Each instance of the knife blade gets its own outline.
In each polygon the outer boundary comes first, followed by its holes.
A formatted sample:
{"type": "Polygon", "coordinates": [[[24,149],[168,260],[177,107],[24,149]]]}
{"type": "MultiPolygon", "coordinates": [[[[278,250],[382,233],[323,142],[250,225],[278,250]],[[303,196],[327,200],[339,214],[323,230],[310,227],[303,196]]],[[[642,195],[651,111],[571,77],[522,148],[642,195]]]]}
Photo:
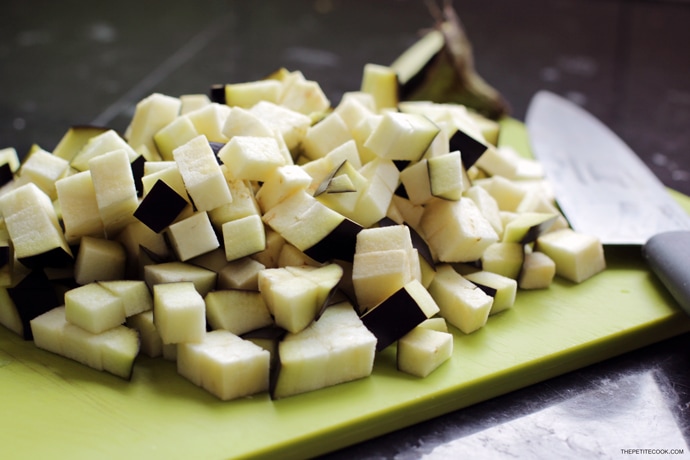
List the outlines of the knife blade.
{"type": "Polygon", "coordinates": [[[690,315],[690,215],[671,197],[663,184],[623,140],[593,115],[567,99],[547,91],[539,91],[531,100],[526,115],[526,125],[534,156],[542,165],[555,194],[559,207],[575,230],[597,236],[606,245],[641,245],[643,256],[651,268],[684,310],[690,315]]]}

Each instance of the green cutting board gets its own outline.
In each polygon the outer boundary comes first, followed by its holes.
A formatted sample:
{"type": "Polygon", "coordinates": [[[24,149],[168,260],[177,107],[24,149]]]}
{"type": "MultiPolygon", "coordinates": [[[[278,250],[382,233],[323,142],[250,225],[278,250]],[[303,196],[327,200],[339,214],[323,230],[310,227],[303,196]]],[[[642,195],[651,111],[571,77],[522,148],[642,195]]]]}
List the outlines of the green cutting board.
{"type": "MultiPolygon", "coordinates": [[[[131,383],[41,350],[0,326],[0,446],[4,458],[33,460],[50,458],[97,459],[213,459],[246,457],[287,458],[310,457],[371,438],[515,390],[690,330],[690,321],[647,269],[640,257],[638,247],[607,251],[608,269],[579,286],[559,279],[547,290],[519,292],[515,307],[490,318],[486,327],[468,336],[455,330],[454,357],[423,380],[396,371],[394,346],[378,355],[372,377],[273,402],[265,395],[224,403],[177,375],[174,362],[142,357],[136,364],[131,383]]],[[[502,141],[525,153],[529,150],[523,125],[508,119],[503,125],[502,141]]],[[[680,203],[690,212],[690,198],[673,193],[680,203]]]]}

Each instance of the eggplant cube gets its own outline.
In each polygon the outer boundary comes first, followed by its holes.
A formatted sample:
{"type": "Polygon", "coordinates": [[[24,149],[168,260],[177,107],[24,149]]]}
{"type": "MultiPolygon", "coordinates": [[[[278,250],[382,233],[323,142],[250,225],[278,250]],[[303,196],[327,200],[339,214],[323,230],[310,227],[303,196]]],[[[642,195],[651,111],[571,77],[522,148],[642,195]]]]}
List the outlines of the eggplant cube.
{"type": "Polygon", "coordinates": [[[417,205],[423,205],[430,201],[433,197],[431,189],[428,161],[425,157],[419,161],[412,163],[403,169],[400,174],[400,180],[405,189],[406,195],[412,204],[417,205]]]}
{"type": "Polygon", "coordinates": [[[91,138],[108,131],[108,128],[85,125],[77,125],[69,128],[52,151],[52,154],[58,157],[71,161],[75,156],[91,138]]]}
{"type": "Polygon", "coordinates": [[[151,152],[158,153],[154,140],[155,134],[175,119],[178,115],[182,104],[179,98],[169,96],[158,93],[153,93],[138,102],[135,108],[135,112],[127,129],[128,137],[128,143],[136,149],[143,145],[151,152]]]}
{"type": "Polygon", "coordinates": [[[375,354],[376,337],[363,325],[352,305],[346,301],[327,307],[322,316],[303,331],[296,333],[288,333],[279,344],[279,369],[275,384],[271,390],[271,395],[274,400],[366,377],[372,373],[375,354]]]}
{"type": "Polygon", "coordinates": [[[436,124],[423,115],[386,111],[381,121],[371,133],[363,145],[370,149],[379,157],[385,159],[398,160],[419,161],[440,130],[436,124]]]}
{"type": "Polygon", "coordinates": [[[277,133],[283,138],[286,148],[291,151],[297,148],[302,141],[308,129],[311,125],[312,121],[310,117],[270,101],[263,100],[258,102],[249,109],[251,113],[260,119],[273,131],[277,133]]]}
{"type": "Polygon", "coordinates": [[[137,331],[121,325],[97,334],[92,333],[70,323],[66,318],[66,307],[57,307],[31,320],[31,327],[35,335],[35,343],[37,347],[76,361],[100,371],[105,371],[122,378],[127,379],[131,378],[134,362],[140,348],[138,335],[137,331]]]}
{"type": "Polygon", "coordinates": [[[149,194],[159,181],[163,182],[189,203],[189,198],[179,167],[174,161],[151,161],[145,163],[144,175],[142,177],[143,195],[145,196],[149,194]]]}
{"type": "Polygon", "coordinates": [[[426,377],[439,367],[444,362],[451,358],[453,350],[453,336],[449,333],[418,326],[398,340],[396,357],[398,370],[420,377],[426,377]]]}
{"type": "Polygon", "coordinates": [[[228,140],[237,135],[248,136],[271,137],[275,136],[273,130],[257,116],[246,109],[238,106],[233,106],[228,113],[222,128],[222,133],[228,140]]]}
{"type": "Polygon", "coordinates": [[[498,236],[489,222],[481,213],[473,201],[468,198],[463,198],[458,201],[453,201],[438,199],[431,201],[426,207],[420,223],[422,230],[426,237],[429,246],[440,262],[467,262],[479,260],[487,247],[498,241],[498,236]]]}
{"type": "Polygon", "coordinates": [[[215,288],[217,279],[217,273],[211,270],[185,262],[173,261],[146,265],[144,268],[144,279],[149,289],[153,290],[155,285],[159,284],[186,281],[192,282],[194,286],[201,296],[205,296],[210,291],[215,288]]]}
{"type": "Polygon", "coordinates": [[[356,251],[353,262],[352,280],[360,312],[364,312],[380,302],[413,279],[421,280],[421,268],[417,251],[413,247],[411,233],[408,226],[403,225],[392,225],[364,229],[357,234],[356,251]]]}
{"type": "Polygon", "coordinates": [[[514,242],[522,244],[526,244],[534,242],[539,236],[549,230],[558,217],[558,214],[535,212],[524,212],[519,214],[505,224],[502,241],[507,242],[514,242]]]}
{"type": "Polygon", "coordinates": [[[304,79],[303,77],[293,78],[289,83],[284,82],[284,90],[280,98],[280,105],[291,109],[306,115],[316,114],[327,112],[330,107],[330,102],[318,82],[304,79]]]}
{"type": "Polygon", "coordinates": [[[341,215],[319,202],[305,191],[300,191],[293,194],[272,208],[263,215],[263,221],[282,236],[287,241],[303,251],[313,247],[339,226],[345,218],[341,215]]]}
{"type": "Polygon", "coordinates": [[[104,281],[99,282],[100,285],[116,295],[122,300],[126,317],[129,317],[147,311],[152,310],[153,304],[151,293],[143,280],[133,280],[120,279],[116,280],[104,281]]]}
{"type": "Polygon", "coordinates": [[[235,136],[218,152],[218,157],[228,168],[233,178],[248,180],[265,181],[275,169],[285,164],[285,159],[275,138],[269,137],[241,136],[235,136]]]}
{"type": "Polygon", "coordinates": [[[67,321],[93,334],[98,334],[124,323],[126,318],[124,306],[121,298],[97,283],[90,283],[67,291],[64,296],[65,304],[65,313],[67,321]]]}
{"type": "Polygon", "coordinates": [[[333,262],[319,267],[286,267],[262,270],[258,277],[259,289],[277,325],[293,333],[304,329],[320,314],[343,276],[343,271],[341,267],[333,262]]]}
{"type": "Polygon", "coordinates": [[[145,196],[134,212],[134,216],[156,233],[159,233],[172,224],[187,206],[188,202],[183,197],[167,184],[159,178],[145,196]]]}
{"type": "Polygon", "coordinates": [[[334,113],[337,113],[345,123],[350,131],[353,132],[358,123],[362,120],[374,114],[375,106],[374,97],[366,93],[359,93],[369,97],[370,105],[362,101],[355,92],[345,92],[341,98],[339,103],[334,109],[334,113]]]}
{"type": "Polygon", "coordinates": [[[266,268],[264,264],[249,257],[244,257],[227,263],[218,273],[218,289],[232,289],[251,290],[258,291],[258,275],[262,270],[266,268]]]}
{"type": "Polygon", "coordinates": [[[429,158],[427,163],[431,195],[449,200],[459,200],[464,190],[464,174],[462,161],[460,153],[458,150],[452,152],[436,156],[429,158]]]}
{"type": "Polygon", "coordinates": [[[397,72],[391,67],[370,63],[366,63],[363,69],[361,87],[361,91],[371,95],[374,100],[376,110],[392,109],[397,107],[399,100],[398,96],[399,90],[399,86],[397,72]]]}
{"type": "Polygon", "coordinates": [[[522,289],[541,289],[549,287],[555,275],[556,271],[555,262],[544,253],[537,251],[525,253],[522,268],[518,280],[519,287],[522,289]]]}
{"type": "Polygon", "coordinates": [[[66,319],[64,306],[59,306],[45,312],[30,321],[30,325],[33,335],[34,344],[39,348],[59,355],[63,355],[64,343],[64,330],[68,323],[66,319]]]}
{"type": "Polygon", "coordinates": [[[328,263],[317,267],[304,265],[298,266],[286,266],[285,269],[296,276],[300,276],[306,278],[316,285],[316,294],[317,316],[326,307],[331,298],[343,277],[344,271],[342,267],[336,263],[328,263]]]}
{"type": "Polygon", "coordinates": [[[68,243],[77,243],[82,236],[104,236],[104,226],[98,211],[98,204],[90,171],[84,171],[75,174],[69,175],[58,180],[55,184],[57,197],[60,204],[62,219],[65,229],[65,237],[68,243]]]}
{"type": "Polygon", "coordinates": [[[266,212],[287,197],[296,192],[306,190],[311,183],[312,179],[304,170],[303,168],[297,165],[284,165],[277,168],[268,176],[259,189],[256,194],[257,201],[260,206],[262,211],[266,212]]]}
{"type": "Polygon", "coordinates": [[[449,143],[449,147],[451,151],[459,150],[463,155],[463,162],[465,167],[469,168],[474,165],[487,151],[492,148],[483,138],[480,131],[473,129],[477,126],[469,126],[465,123],[461,122],[454,133],[450,136],[449,143]]]}
{"type": "Polygon", "coordinates": [[[479,168],[491,176],[501,176],[513,180],[518,178],[518,171],[520,163],[520,157],[515,154],[511,155],[509,150],[492,147],[486,150],[477,160],[474,164],[479,168]]]}
{"type": "MultiPolygon", "coordinates": [[[[0,187],[4,186],[14,180],[15,177],[12,168],[8,162],[0,162],[0,187]]],[[[16,153],[16,150],[12,149],[15,153],[16,153]]]]}
{"type": "Polygon", "coordinates": [[[36,317],[58,306],[62,303],[43,270],[33,270],[25,275],[15,286],[6,288],[0,288],[0,323],[28,340],[32,339],[32,331],[29,322],[36,317]]]}
{"type": "Polygon", "coordinates": [[[254,214],[238,219],[227,222],[222,225],[222,230],[226,259],[232,261],[261,251],[266,248],[266,236],[263,222],[258,214],[254,214]]]}
{"type": "Polygon", "coordinates": [[[487,247],[481,257],[481,262],[482,268],[486,271],[498,274],[513,279],[517,279],[523,266],[524,258],[524,246],[518,243],[500,242],[496,242],[487,247]]]}
{"type": "Polygon", "coordinates": [[[179,98],[181,105],[179,111],[180,115],[185,115],[189,113],[207,106],[211,104],[211,101],[207,94],[201,93],[194,93],[192,94],[182,94],[179,98]]]}
{"type": "Polygon", "coordinates": [[[90,168],[89,164],[90,160],[101,155],[117,150],[121,150],[125,151],[130,162],[138,156],[137,152],[113,129],[109,129],[88,139],[86,143],[72,159],[70,165],[78,171],[84,171],[90,168]]]}
{"type": "Polygon", "coordinates": [[[154,136],[154,142],[160,155],[163,160],[168,161],[173,159],[173,150],[178,146],[186,143],[201,134],[196,129],[189,116],[184,115],[177,117],[164,127],[159,130],[154,136]]]}
{"type": "Polygon", "coordinates": [[[189,118],[197,132],[206,136],[209,142],[215,142],[225,144],[229,138],[222,133],[223,127],[232,109],[225,104],[213,103],[209,103],[195,109],[186,114],[189,118]]]}
{"type": "Polygon", "coordinates": [[[451,265],[447,264],[437,265],[437,272],[429,287],[429,292],[437,303],[440,310],[440,314],[451,324],[464,333],[469,334],[483,327],[486,323],[493,304],[493,298],[487,294],[474,284],[455,271],[451,265]]]}
{"type": "Polygon", "coordinates": [[[209,326],[213,329],[224,329],[237,335],[241,335],[251,331],[272,325],[273,321],[267,306],[260,292],[227,289],[213,291],[205,296],[206,314],[209,326]]]}
{"type": "Polygon", "coordinates": [[[67,173],[69,166],[69,162],[41,149],[30,154],[23,163],[20,171],[20,177],[34,183],[40,187],[52,200],[56,200],[56,195],[55,182],[67,173]]]}
{"type": "Polygon", "coordinates": [[[140,352],[149,357],[154,358],[162,355],[163,351],[163,344],[159,333],[155,326],[152,309],[132,316],[127,318],[126,325],[132,329],[137,331],[140,339],[140,352]]]}
{"type": "Polygon", "coordinates": [[[498,274],[487,271],[479,271],[464,275],[464,277],[475,284],[486,293],[494,298],[490,314],[491,315],[501,312],[513,306],[517,295],[517,282],[515,279],[506,277],[498,274]]]}
{"type": "Polygon", "coordinates": [[[197,343],[187,343],[178,345],[178,354],[177,363],[178,373],[222,400],[226,401],[259,393],[268,390],[269,386],[270,353],[253,343],[225,330],[207,332],[197,343]]]}
{"type": "Polygon", "coordinates": [[[392,249],[390,250],[355,253],[353,264],[352,280],[360,312],[364,312],[375,306],[399,289],[412,279],[410,268],[411,261],[409,252],[403,249],[392,249]]]}
{"type": "Polygon", "coordinates": [[[334,113],[330,113],[325,118],[309,128],[306,133],[302,143],[303,152],[306,157],[312,160],[326,156],[329,152],[352,139],[350,132],[346,124],[338,114],[334,113]]]}
{"type": "Polygon", "coordinates": [[[606,264],[602,245],[599,239],[594,236],[577,232],[571,229],[566,228],[544,234],[537,239],[537,248],[552,259],[556,266],[556,274],[575,283],[580,283],[586,280],[605,269],[606,264]]]}
{"type": "Polygon", "coordinates": [[[118,327],[108,330],[96,336],[95,340],[100,350],[103,370],[124,379],[130,379],[132,374],[135,359],[139,352],[140,348],[140,342],[138,332],[125,326],[118,326],[118,327]]]}
{"type": "Polygon", "coordinates": [[[225,178],[216,157],[205,135],[200,135],[179,146],[173,150],[173,158],[177,164],[187,190],[197,210],[202,211],[209,211],[219,206],[232,202],[232,196],[225,178]]]}
{"type": "Polygon", "coordinates": [[[516,212],[527,194],[527,189],[516,181],[513,181],[501,176],[492,176],[482,184],[496,201],[500,210],[512,212],[516,212]]]}
{"type": "Polygon", "coordinates": [[[264,269],[259,275],[258,282],[260,291],[277,325],[291,332],[298,332],[306,328],[316,317],[321,307],[318,303],[318,286],[308,279],[294,274],[284,268],[264,269]]]}
{"type": "MultiPolygon", "coordinates": [[[[253,182],[239,179],[228,179],[228,186],[233,197],[232,202],[209,211],[209,218],[216,229],[220,228],[227,222],[253,215],[260,215],[260,210],[255,197],[253,189],[253,182]]],[[[227,170],[226,166],[222,166],[222,169],[227,170]]]]}
{"type": "Polygon", "coordinates": [[[84,236],[81,241],[77,255],[74,270],[74,277],[76,282],[81,285],[85,285],[94,281],[115,280],[124,278],[126,267],[126,251],[123,245],[117,241],[84,236]]]}
{"type": "Polygon", "coordinates": [[[497,234],[502,237],[504,227],[504,223],[501,217],[501,212],[497,202],[493,196],[484,188],[478,185],[473,185],[465,191],[465,196],[471,199],[475,204],[483,215],[489,222],[497,234]]]}
{"type": "Polygon", "coordinates": [[[260,101],[269,101],[277,104],[284,87],[280,81],[271,79],[265,79],[252,81],[228,84],[224,85],[225,97],[225,102],[228,106],[233,107],[250,108],[260,101]]]}
{"type": "Polygon", "coordinates": [[[0,197],[0,213],[4,218],[5,225],[14,249],[15,257],[22,263],[28,267],[57,266],[63,266],[72,262],[72,253],[60,227],[55,209],[49,197],[33,183],[27,183],[6,193],[0,197]]]}
{"type": "Polygon", "coordinates": [[[376,350],[381,351],[408,333],[417,326],[426,320],[439,313],[439,306],[431,295],[418,280],[412,280],[376,306],[364,314],[361,319],[364,324],[377,338],[376,350]]]}
{"type": "Polygon", "coordinates": [[[115,234],[128,224],[135,220],[133,214],[139,204],[137,192],[129,159],[125,150],[120,149],[103,154],[91,159],[88,164],[91,172],[99,213],[104,224],[107,235],[115,234]]]}
{"type": "Polygon", "coordinates": [[[158,284],[153,287],[154,321],[164,344],[191,342],[198,342],[202,340],[206,331],[205,312],[205,302],[190,280],[163,284],[158,284]]]}
{"type": "Polygon", "coordinates": [[[192,215],[169,226],[167,230],[172,245],[179,259],[183,262],[220,247],[220,243],[210,220],[208,213],[204,211],[193,213],[192,215]]]}

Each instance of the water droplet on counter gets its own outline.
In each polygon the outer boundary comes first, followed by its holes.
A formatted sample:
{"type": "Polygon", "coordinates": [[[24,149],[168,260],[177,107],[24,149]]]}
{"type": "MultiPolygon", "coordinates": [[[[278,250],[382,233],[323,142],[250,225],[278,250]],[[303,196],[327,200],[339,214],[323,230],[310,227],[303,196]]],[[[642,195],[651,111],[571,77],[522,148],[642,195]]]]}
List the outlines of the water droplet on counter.
{"type": "Polygon", "coordinates": [[[545,82],[555,82],[559,80],[561,75],[559,70],[554,67],[546,67],[540,70],[540,74],[541,80],[545,82]]]}
{"type": "Polygon", "coordinates": [[[15,130],[19,131],[23,130],[26,126],[26,121],[24,118],[18,117],[13,120],[12,125],[15,130]]]}
{"type": "Polygon", "coordinates": [[[578,105],[583,106],[585,106],[587,102],[587,96],[583,93],[575,91],[570,91],[565,94],[566,98],[571,101],[578,105]]]}
{"type": "Polygon", "coordinates": [[[95,23],[88,26],[87,33],[88,38],[96,42],[105,43],[111,43],[117,40],[117,30],[109,24],[105,23],[95,23]]]}
{"type": "Polygon", "coordinates": [[[654,165],[661,166],[665,166],[668,162],[668,158],[665,154],[658,152],[656,152],[652,155],[651,160],[654,165]]]}
{"type": "Polygon", "coordinates": [[[671,177],[673,181],[683,182],[690,181],[690,172],[683,170],[675,170],[671,172],[671,177]]]}
{"type": "Polygon", "coordinates": [[[586,56],[561,56],[558,60],[558,67],[566,73],[583,77],[592,77],[596,75],[598,71],[598,64],[593,58],[586,56]]]}

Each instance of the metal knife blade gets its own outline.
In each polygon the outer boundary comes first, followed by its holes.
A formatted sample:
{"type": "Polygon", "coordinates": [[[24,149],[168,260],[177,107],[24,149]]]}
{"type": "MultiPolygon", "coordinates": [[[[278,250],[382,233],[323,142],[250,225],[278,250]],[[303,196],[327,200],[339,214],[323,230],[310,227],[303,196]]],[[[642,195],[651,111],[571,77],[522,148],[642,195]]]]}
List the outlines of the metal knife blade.
{"type": "Polygon", "coordinates": [[[642,246],[644,255],[650,266],[685,310],[690,314],[690,216],[668,193],[665,187],[634,152],[612,131],[587,111],[566,99],[548,91],[540,91],[533,98],[526,113],[526,124],[534,156],[542,165],[555,194],[559,206],[575,230],[598,236],[604,244],[633,244],[642,246]]]}

